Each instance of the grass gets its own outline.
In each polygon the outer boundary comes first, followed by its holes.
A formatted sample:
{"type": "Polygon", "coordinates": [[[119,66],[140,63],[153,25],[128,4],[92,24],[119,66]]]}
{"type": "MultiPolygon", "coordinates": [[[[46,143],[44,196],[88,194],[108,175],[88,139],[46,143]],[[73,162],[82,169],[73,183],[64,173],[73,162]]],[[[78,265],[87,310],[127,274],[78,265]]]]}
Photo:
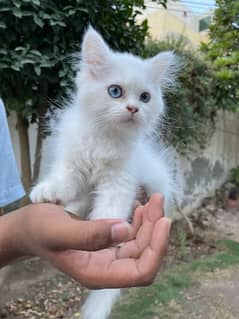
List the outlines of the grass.
{"type": "Polygon", "coordinates": [[[127,294],[123,300],[123,302],[116,307],[112,315],[112,319],[141,319],[153,318],[155,308],[160,305],[161,309],[173,300],[182,303],[185,301],[184,292],[187,288],[199,285],[199,275],[202,275],[203,273],[212,272],[216,269],[224,269],[230,266],[237,265],[239,264],[239,243],[231,240],[223,240],[219,242],[223,250],[203,259],[199,259],[189,263],[172,267],[159,276],[159,279],[152,285],[145,288],[135,289],[127,294]]]}

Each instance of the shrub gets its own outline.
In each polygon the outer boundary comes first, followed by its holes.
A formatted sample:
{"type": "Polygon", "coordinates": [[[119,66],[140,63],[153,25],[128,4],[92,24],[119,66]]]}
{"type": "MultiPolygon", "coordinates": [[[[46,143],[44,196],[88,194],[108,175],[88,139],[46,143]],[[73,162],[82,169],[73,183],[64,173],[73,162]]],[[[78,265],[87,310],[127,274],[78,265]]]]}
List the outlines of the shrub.
{"type": "Polygon", "coordinates": [[[165,98],[167,106],[167,113],[165,117],[159,125],[163,133],[163,137],[172,144],[177,147],[178,151],[185,154],[186,152],[195,150],[199,147],[201,148],[205,146],[209,136],[213,131],[215,117],[217,109],[214,97],[212,91],[214,76],[212,69],[205,60],[204,56],[197,51],[191,49],[189,44],[186,39],[182,37],[178,38],[169,37],[163,41],[157,42],[150,40],[147,42],[143,57],[149,57],[156,54],[161,51],[172,50],[178,55],[180,65],[176,81],[176,86],[165,92],[165,98]]]}

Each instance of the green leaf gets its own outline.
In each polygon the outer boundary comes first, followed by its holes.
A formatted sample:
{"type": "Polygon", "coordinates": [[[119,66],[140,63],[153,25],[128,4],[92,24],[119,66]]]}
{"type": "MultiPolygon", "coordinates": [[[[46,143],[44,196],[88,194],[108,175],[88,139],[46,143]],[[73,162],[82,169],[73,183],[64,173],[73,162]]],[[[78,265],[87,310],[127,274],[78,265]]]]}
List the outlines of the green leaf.
{"type": "Polygon", "coordinates": [[[13,3],[15,7],[20,8],[21,6],[21,1],[19,0],[12,0],[13,3]]]}
{"type": "Polygon", "coordinates": [[[67,70],[63,70],[65,69],[61,70],[60,70],[58,74],[59,74],[59,78],[60,76],[61,78],[65,76],[67,74],[67,70]]]}
{"type": "Polygon", "coordinates": [[[47,13],[43,12],[45,11],[41,11],[40,10],[39,15],[42,19],[50,19],[51,17],[51,15],[47,13]]]}
{"type": "Polygon", "coordinates": [[[14,8],[12,11],[15,17],[16,16],[18,18],[22,18],[22,10],[19,8],[14,8]]]}
{"type": "Polygon", "coordinates": [[[6,29],[6,25],[5,22],[1,21],[0,22],[0,28],[5,29],[6,29]]]}
{"type": "Polygon", "coordinates": [[[16,52],[25,50],[25,48],[21,46],[19,46],[15,48],[15,50],[16,52]]]}
{"type": "Polygon", "coordinates": [[[66,27],[66,25],[64,21],[54,20],[50,20],[50,25],[53,26],[58,25],[59,26],[66,27]]]}
{"type": "Polygon", "coordinates": [[[19,65],[13,64],[15,65],[11,65],[11,68],[16,71],[20,71],[20,69],[19,65]]]}
{"type": "Polygon", "coordinates": [[[31,0],[33,4],[34,4],[38,6],[42,5],[41,4],[39,0],[31,0]]]}
{"type": "Polygon", "coordinates": [[[7,50],[5,49],[0,49],[0,54],[7,55],[7,50]]]}
{"type": "Polygon", "coordinates": [[[8,6],[0,8],[0,12],[5,12],[13,10],[12,9],[12,7],[6,7],[8,6]]]}
{"type": "Polygon", "coordinates": [[[9,68],[9,65],[5,63],[0,62],[0,69],[9,68]]]}
{"type": "Polygon", "coordinates": [[[81,7],[77,9],[79,10],[77,11],[86,12],[84,13],[89,13],[89,12],[88,8],[81,7]]]}
{"type": "Polygon", "coordinates": [[[44,25],[44,24],[43,20],[38,17],[38,16],[34,14],[33,19],[36,24],[40,27],[42,28],[44,25]]]}
{"type": "Polygon", "coordinates": [[[26,64],[35,64],[35,61],[31,59],[27,58],[23,59],[22,58],[21,62],[23,65],[26,64]]]}
{"type": "Polygon", "coordinates": [[[41,69],[39,65],[35,65],[34,68],[36,75],[39,76],[41,75],[41,69]]]}
{"type": "Polygon", "coordinates": [[[31,16],[34,14],[30,11],[26,11],[26,10],[22,12],[22,16],[25,17],[31,16]]]}
{"type": "Polygon", "coordinates": [[[40,51],[36,50],[31,50],[30,53],[39,57],[43,56],[42,55],[40,51]]]}
{"type": "Polygon", "coordinates": [[[76,13],[76,9],[72,9],[68,11],[68,15],[70,16],[76,13]]]}

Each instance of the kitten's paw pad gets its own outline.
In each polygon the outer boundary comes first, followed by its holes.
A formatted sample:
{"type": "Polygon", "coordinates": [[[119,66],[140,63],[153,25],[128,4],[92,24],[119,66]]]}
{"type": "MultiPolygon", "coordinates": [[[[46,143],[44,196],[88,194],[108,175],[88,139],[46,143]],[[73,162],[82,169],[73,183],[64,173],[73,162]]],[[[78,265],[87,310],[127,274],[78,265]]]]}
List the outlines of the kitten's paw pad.
{"type": "Polygon", "coordinates": [[[49,202],[56,203],[60,201],[57,198],[55,188],[49,183],[40,183],[33,188],[30,194],[30,198],[33,203],[49,202]]]}

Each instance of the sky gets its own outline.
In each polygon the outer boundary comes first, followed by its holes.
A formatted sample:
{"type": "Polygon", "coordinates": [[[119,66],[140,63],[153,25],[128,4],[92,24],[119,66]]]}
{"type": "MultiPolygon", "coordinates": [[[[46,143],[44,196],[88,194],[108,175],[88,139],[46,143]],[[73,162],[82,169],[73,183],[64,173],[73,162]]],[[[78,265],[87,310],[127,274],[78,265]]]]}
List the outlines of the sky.
{"type": "Polygon", "coordinates": [[[214,9],[215,5],[215,0],[182,0],[182,4],[183,3],[193,11],[199,13],[201,13],[209,11],[210,9],[214,9]]]}

